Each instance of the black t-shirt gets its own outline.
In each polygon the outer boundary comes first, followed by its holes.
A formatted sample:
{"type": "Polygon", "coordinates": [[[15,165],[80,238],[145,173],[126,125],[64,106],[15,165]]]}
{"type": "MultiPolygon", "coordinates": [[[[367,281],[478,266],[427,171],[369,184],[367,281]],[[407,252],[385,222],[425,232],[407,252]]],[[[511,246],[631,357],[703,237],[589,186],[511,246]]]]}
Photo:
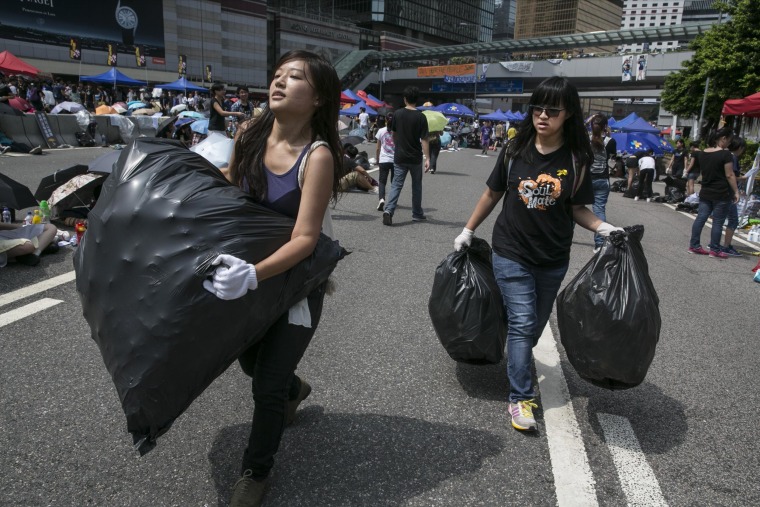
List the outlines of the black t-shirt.
{"type": "Polygon", "coordinates": [[[224,110],[223,104],[219,99],[213,98],[212,100],[208,126],[208,130],[219,131],[223,131],[226,129],[225,122],[225,117],[220,114],[216,110],[213,106],[214,102],[218,103],[224,110]]]}
{"type": "Polygon", "coordinates": [[[420,111],[401,108],[396,111],[393,118],[390,129],[395,135],[394,139],[395,143],[394,163],[403,164],[422,164],[423,156],[422,148],[420,140],[428,137],[428,127],[426,118],[420,111]]]}
{"type": "Polygon", "coordinates": [[[706,200],[727,200],[732,198],[732,191],[727,179],[725,171],[725,164],[729,163],[733,166],[733,158],[731,153],[725,149],[713,152],[698,152],[696,156],[702,175],[702,183],[699,198],[706,200]]]}
{"type": "Polygon", "coordinates": [[[671,170],[673,176],[678,177],[682,174],[685,166],[685,154],[683,150],[680,151],[676,150],[673,154],[673,164],[671,170]]]}
{"type": "Polygon", "coordinates": [[[572,204],[581,205],[592,204],[594,200],[591,180],[587,171],[575,195],[571,198],[572,190],[575,183],[575,173],[570,149],[563,147],[547,155],[541,154],[531,145],[533,164],[529,164],[521,158],[514,159],[507,183],[507,167],[504,163],[505,151],[501,153],[487,182],[488,187],[495,192],[506,191],[502,210],[497,218],[492,237],[492,246],[495,252],[501,256],[523,264],[549,267],[560,265],[568,261],[573,234],[572,204]]]}

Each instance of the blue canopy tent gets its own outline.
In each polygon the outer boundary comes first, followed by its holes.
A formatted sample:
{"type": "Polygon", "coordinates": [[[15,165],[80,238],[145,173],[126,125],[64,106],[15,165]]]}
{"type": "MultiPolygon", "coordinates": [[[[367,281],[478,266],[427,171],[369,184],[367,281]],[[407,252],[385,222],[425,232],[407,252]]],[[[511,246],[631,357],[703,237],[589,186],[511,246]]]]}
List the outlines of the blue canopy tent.
{"type": "Polygon", "coordinates": [[[616,142],[618,153],[623,153],[634,154],[637,152],[652,149],[656,156],[661,156],[666,152],[672,152],[673,148],[668,142],[652,134],[635,132],[615,132],[610,135],[616,142]]]}
{"type": "Polygon", "coordinates": [[[479,118],[482,120],[503,121],[503,122],[510,121],[506,114],[499,109],[497,111],[485,115],[481,115],[479,118]]]}
{"type": "Polygon", "coordinates": [[[651,126],[648,122],[641,118],[637,118],[637,119],[622,126],[619,125],[619,123],[615,125],[615,129],[624,132],[642,132],[655,134],[659,134],[659,129],[651,126]]]}
{"type": "Polygon", "coordinates": [[[349,89],[347,89],[341,92],[357,102],[364,102],[364,100],[349,89]]]}
{"type": "Polygon", "coordinates": [[[111,84],[115,86],[119,85],[124,86],[144,86],[148,83],[130,78],[113,67],[108,71],[101,74],[90,76],[81,76],[79,81],[85,81],[97,83],[111,84]]]}
{"type": "Polygon", "coordinates": [[[525,114],[518,111],[507,111],[504,116],[506,116],[508,121],[523,121],[526,115],[525,114]]]}
{"type": "Polygon", "coordinates": [[[356,115],[360,114],[360,108],[365,108],[367,114],[371,116],[376,116],[379,114],[375,110],[370,107],[363,101],[360,101],[355,104],[349,108],[339,110],[340,115],[356,115]]]}
{"type": "Polygon", "coordinates": [[[640,118],[636,113],[632,113],[620,120],[615,122],[614,129],[619,129],[631,123],[640,118]]]}
{"type": "Polygon", "coordinates": [[[189,91],[208,92],[208,89],[194,84],[190,82],[184,76],[179,79],[175,81],[170,83],[160,84],[154,86],[163,90],[181,91],[185,92],[189,91]]]}
{"type": "Polygon", "coordinates": [[[614,117],[610,117],[608,120],[608,125],[610,128],[614,126],[616,123],[616,121],[614,117]]]}
{"type": "Polygon", "coordinates": [[[475,115],[473,111],[467,107],[461,104],[455,103],[443,103],[433,109],[442,113],[447,116],[469,116],[474,117],[475,115]]]}

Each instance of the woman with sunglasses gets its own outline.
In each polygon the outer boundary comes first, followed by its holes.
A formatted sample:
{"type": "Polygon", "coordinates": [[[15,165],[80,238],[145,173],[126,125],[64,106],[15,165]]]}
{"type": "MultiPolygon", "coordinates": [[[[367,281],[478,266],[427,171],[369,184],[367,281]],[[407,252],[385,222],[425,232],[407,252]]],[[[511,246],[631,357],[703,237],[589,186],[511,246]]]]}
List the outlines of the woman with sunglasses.
{"type": "Polygon", "coordinates": [[[594,157],[583,121],[577,89],[566,78],[552,77],[542,82],[531,96],[529,110],[530,117],[521,123],[516,136],[502,149],[487,185],[463,231],[455,240],[455,249],[460,250],[470,245],[475,230],[490,214],[503,197],[504,203],[495,224],[492,237],[494,274],[502,295],[508,322],[507,352],[510,389],[508,408],[513,428],[524,431],[534,431],[538,428],[532,410],[537,407],[531,372],[532,351],[549,319],[555,298],[568,268],[574,222],[588,230],[606,236],[619,229],[599,219],[585,206],[594,203],[592,183],[588,173],[594,157]]]}

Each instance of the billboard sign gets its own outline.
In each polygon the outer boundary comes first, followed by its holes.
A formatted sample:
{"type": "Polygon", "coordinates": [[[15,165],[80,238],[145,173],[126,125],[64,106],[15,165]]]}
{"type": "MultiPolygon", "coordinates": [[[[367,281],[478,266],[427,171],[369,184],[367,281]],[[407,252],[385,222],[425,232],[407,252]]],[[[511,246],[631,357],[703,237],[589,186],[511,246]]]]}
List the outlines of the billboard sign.
{"type": "Polygon", "coordinates": [[[51,0],[44,2],[17,1],[4,3],[2,11],[2,27],[0,39],[9,39],[27,43],[40,43],[71,48],[71,38],[76,37],[80,49],[90,49],[102,51],[109,43],[113,44],[118,52],[131,53],[136,45],[143,47],[146,56],[165,57],[163,11],[163,0],[103,0],[96,2],[60,2],[51,0]]]}

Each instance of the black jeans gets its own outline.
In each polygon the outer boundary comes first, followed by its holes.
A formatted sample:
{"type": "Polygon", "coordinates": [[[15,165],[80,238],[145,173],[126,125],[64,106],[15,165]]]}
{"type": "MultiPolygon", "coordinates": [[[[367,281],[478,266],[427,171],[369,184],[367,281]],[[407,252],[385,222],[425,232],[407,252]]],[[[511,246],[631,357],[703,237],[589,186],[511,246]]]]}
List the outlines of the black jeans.
{"type": "Polygon", "coordinates": [[[655,169],[641,169],[639,176],[639,183],[638,188],[637,195],[640,199],[642,197],[644,192],[646,191],[648,197],[652,197],[653,192],[652,185],[653,180],[655,175],[655,169]]]}
{"type": "Polygon", "coordinates": [[[430,156],[429,165],[429,171],[432,173],[436,172],[437,166],[437,162],[441,149],[441,145],[440,141],[429,142],[429,152],[430,156]]]}
{"type": "Polygon", "coordinates": [[[274,463],[274,456],[278,449],[285,426],[288,401],[297,397],[300,389],[301,382],[295,374],[296,368],[315,332],[321,316],[326,284],[323,284],[309,294],[308,301],[312,324],[311,328],[289,324],[287,311],[271,326],[263,338],[247,350],[239,359],[240,366],[246,374],[252,377],[252,388],[254,407],[251,431],[248,444],[243,457],[242,470],[251,469],[253,478],[260,479],[267,477],[274,463]]]}
{"type": "Polygon", "coordinates": [[[387,186],[389,175],[391,184],[393,180],[394,165],[393,162],[383,162],[379,164],[379,170],[378,189],[379,199],[385,199],[386,191],[386,184],[387,186]]]}

